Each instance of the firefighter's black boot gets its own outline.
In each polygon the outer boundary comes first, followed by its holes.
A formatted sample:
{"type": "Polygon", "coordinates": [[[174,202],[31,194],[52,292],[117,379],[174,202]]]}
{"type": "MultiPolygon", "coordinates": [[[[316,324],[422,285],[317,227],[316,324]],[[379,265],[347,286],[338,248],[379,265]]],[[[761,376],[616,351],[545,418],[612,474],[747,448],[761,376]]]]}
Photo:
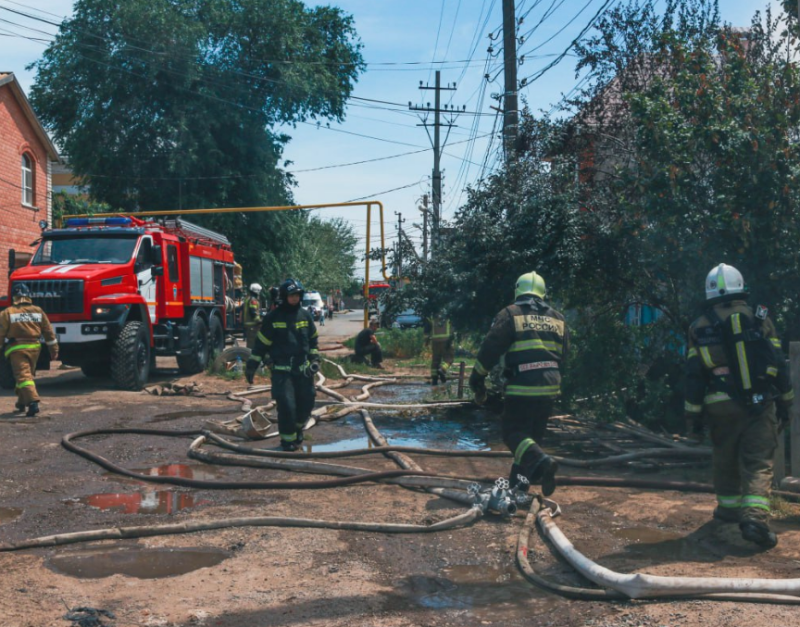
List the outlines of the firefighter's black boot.
{"type": "Polygon", "coordinates": [[[281,440],[281,447],[282,451],[289,452],[296,452],[299,448],[299,447],[296,441],[291,442],[287,441],[281,440]]]}
{"type": "Polygon", "coordinates": [[[431,377],[431,385],[434,386],[438,385],[438,374],[431,377]]]}
{"type": "Polygon", "coordinates": [[[528,479],[531,484],[540,484],[542,489],[542,494],[545,496],[551,496],[555,490],[556,486],[555,476],[558,469],[558,464],[552,457],[544,453],[538,445],[533,445],[523,455],[521,467],[523,468],[523,473],[528,479]]]}
{"type": "Polygon", "coordinates": [[[760,546],[769,549],[773,548],[777,545],[778,541],[776,534],[770,530],[769,526],[765,523],[757,521],[747,520],[739,523],[740,530],[743,538],[760,546]]]}
{"type": "Polygon", "coordinates": [[[447,377],[447,372],[445,368],[441,366],[438,369],[437,373],[439,378],[443,384],[446,383],[447,377]]]}
{"type": "Polygon", "coordinates": [[[33,417],[40,412],[38,400],[30,403],[27,410],[26,417],[33,417]]]}

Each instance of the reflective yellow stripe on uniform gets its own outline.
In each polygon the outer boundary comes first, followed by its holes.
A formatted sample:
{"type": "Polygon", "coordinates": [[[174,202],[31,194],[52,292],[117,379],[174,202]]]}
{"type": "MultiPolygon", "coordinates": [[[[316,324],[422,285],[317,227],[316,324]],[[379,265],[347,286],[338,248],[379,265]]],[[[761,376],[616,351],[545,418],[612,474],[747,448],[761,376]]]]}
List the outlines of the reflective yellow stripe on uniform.
{"type": "Polygon", "coordinates": [[[712,361],[708,347],[700,347],[699,351],[705,366],[710,369],[713,369],[715,366],[714,362],[712,361]]]}
{"type": "Polygon", "coordinates": [[[793,390],[789,390],[791,391],[785,393],[780,396],[780,400],[785,401],[791,401],[794,399],[795,395],[793,390]]]}
{"type": "Polygon", "coordinates": [[[295,326],[296,326],[297,329],[304,328],[308,327],[308,321],[303,320],[301,321],[297,321],[295,326]]]}
{"type": "Polygon", "coordinates": [[[521,464],[522,458],[527,450],[532,446],[536,444],[535,440],[531,438],[526,438],[518,445],[515,451],[514,456],[514,462],[517,464],[521,464]]]}
{"type": "Polygon", "coordinates": [[[317,348],[313,348],[308,351],[310,355],[314,355],[319,353],[319,349],[317,348]]]}
{"type": "Polygon", "coordinates": [[[533,339],[529,340],[521,340],[516,342],[510,347],[508,352],[517,352],[527,350],[547,350],[552,352],[561,353],[562,349],[561,345],[559,343],[552,341],[545,341],[538,339],[533,339]]]}
{"type": "Polygon", "coordinates": [[[542,386],[534,386],[508,385],[506,388],[506,395],[511,396],[533,397],[552,396],[560,394],[560,385],[542,386]]]}
{"type": "Polygon", "coordinates": [[[274,328],[279,328],[283,329],[287,328],[287,326],[286,322],[272,322],[273,329],[274,328]]]}
{"type": "Polygon", "coordinates": [[[698,352],[696,348],[690,348],[687,354],[687,359],[689,359],[698,356],[698,352]]]}
{"type": "Polygon", "coordinates": [[[254,354],[251,354],[249,358],[248,357],[248,361],[252,361],[260,363],[262,361],[262,357],[254,354]]]}
{"type": "Polygon", "coordinates": [[[729,496],[717,495],[717,499],[719,507],[725,508],[732,509],[741,507],[742,497],[738,495],[733,496],[729,496]]]}
{"type": "Polygon", "coordinates": [[[257,335],[257,339],[263,343],[268,346],[272,346],[272,341],[267,338],[259,331],[257,335]]]}
{"type": "Polygon", "coordinates": [[[34,381],[30,380],[26,380],[28,381],[23,381],[16,384],[16,388],[21,388],[30,387],[35,385],[34,381]]]}
{"type": "Polygon", "coordinates": [[[320,332],[316,331],[315,332],[311,337],[312,339],[318,337],[319,333],[320,332]]]}
{"type": "Polygon", "coordinates": [[[770,509],[770,500],[766,497],[755,495],[744,495],[741,500],[741,508],[757,508],[769,511],[770,509]]]}
{"type": "Polygon", "coordinates": [[[778,371],[777,367],[769,366],[766,371],[769,376],[775,377],[778,375],[778,371]]]}
{"type": "Polygon", "coordinates": [[[690,403],[686,400],[684,408],[685,412],[690,413],[697,413],[697,414],[701,413],[703,408],[702,405],[697,405],[690,403]]]}
{"type": "Polygon", "coordinates": [[[17,344],[13,345],[7,349],[4,354],[7,358],[10,353],[18,350],[33,349],[39,349],[41,344],[17,344]]]}
{"type": "MultiPolygon", "coordinates": [[[[743,341],[737,341],[735,345],[742,384],[744,390],[750,390],[752,386],[747,358],[743,341]]],[[[741,314],[736,313],[731,316],[733,330],[734,334],[740,335],[742,333],[741,318],[741,314]]]]}
{"type": "Polygon", "coordinates": [[[781,342],[779,338],[774,337],[769,339],[771,343],[774,347],[781,348],[781,342]]]}
{"type": "Polygon", "coordinates": [[[705,396],[704,400],[704,404],[708,405],[731,400],[731,397],[727,394],[723,392],[716,392],[705,396]]]}
{"type": "Polygon", "coordinates": [[[291,434],[280,434],[280,438],[282,441],[289,442],[294,442],[297,438],[296,432],[291,434]]]}
{"type": "Polygon", "coordinates": [[[488,371],[480,362],[476,361],[474,367],[474,369],[478,374],[482,376],[486,376],[488,375],[488,371]]]}

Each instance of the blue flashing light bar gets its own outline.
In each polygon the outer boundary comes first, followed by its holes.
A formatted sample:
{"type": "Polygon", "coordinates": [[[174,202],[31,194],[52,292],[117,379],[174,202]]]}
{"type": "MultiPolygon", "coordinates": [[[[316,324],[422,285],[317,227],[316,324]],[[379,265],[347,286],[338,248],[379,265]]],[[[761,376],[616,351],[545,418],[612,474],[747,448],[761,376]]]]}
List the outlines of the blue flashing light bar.
{"type": "Polygon", "coordinates": [[[111,217],[109,218],[68,218],[66,221],[66,227],[95,226],[130,226],[132,223],[132,219],[125,217],[111,217]]]}

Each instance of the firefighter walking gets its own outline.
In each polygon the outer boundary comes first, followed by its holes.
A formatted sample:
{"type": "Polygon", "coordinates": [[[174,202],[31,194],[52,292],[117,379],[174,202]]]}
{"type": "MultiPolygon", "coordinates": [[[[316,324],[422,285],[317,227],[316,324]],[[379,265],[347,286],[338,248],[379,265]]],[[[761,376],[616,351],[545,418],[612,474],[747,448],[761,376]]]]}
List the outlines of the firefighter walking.
{"type": "Polygon", "coordinates": [[[262,361],[267,363],[271,370],[272,397],[276,402],[281,446],[284,451],[297,451],[303,440],[303,430],[315,405],[315,390],[314,375],[319,369],[318,333],[312,317],[300,304],[304,290],[301,284],[293,279],[287,279],[280,287],[280,304],[265,317],[257,336],[256,343],[246,367],[246,377],[249,384],[253,383],[255,373],[262,361]]]}
{"type": "Polygon", "coordinates": [[[449,320],[439,315],[426,319],[424,326],[425,342],[430,343],[432,355],[430,371],[431,384],[436,385],[440,382],[445,383],[449,369],[454,361],[454,339],[449,320]]]}
{"type": "Polygon", "coordinates": [[[776,330],[765,307],[758,306],[755,311],[747,304],[747,293],[741,273],[732,266],[721,264],[709,272],[706,281],[706,311],[690,326],[686,367],[685,408],[687,427],[701,440],[707,422],[713,447],[713,479],[717,500],[714,518],[722,522],[738,523],[743,538],[768,549],[777,545],[777,538],[768,525],[770,510],[770,490],[773,479],[773,460],[778,434],[788,423],[790,407],[794,397],[789,371],[776,330]]]}
{"type": "Polygon", "coordinates": [[[9,362],[15,379],[17,400],[15,406],[18,412],[27,411],[25,416],[32,417],[39,413],[39,399],[34,380],[37,363],[41,348],[40,339],[43,335],[52,359],[58,359],[58,345],[56,336],[46,315],[41,308],[33,304],[28,286],[23,283],[15,283],[12,293],[13,305],[0,313],[0,347],[3,347],[4,356],[9,362]]]}
{"type": "Polygon", "coordinates": [[[257,335],[259,331],[262,321],[260,313],[261,311],[260,294],[262,290],[262,286],[258,283],[254,283],[249,286],[249,294],[244,306],[243,321],[245,332],[247,348],[253,349],[255,345],[257,335]]]}
{"type": "Polygon", "coordinates": [[[502,428],[503,440],[514,456],[509,479],[512,488],[518,484],[520,474],[532,484],[540,483],[545,497],[555,491],[555,475],[559,465],[539,447],[556,399],[560,395],[561,367],[568,349],[568,332],[563,315],[545,302],[546,290],[544,279],[534,271],[520,276],[516,283],[514,303],[499,312],[481,346],[469,383],[479,405],[486,401],[485,379],[491,369],[504,357],[506,382],[502,428]]]}

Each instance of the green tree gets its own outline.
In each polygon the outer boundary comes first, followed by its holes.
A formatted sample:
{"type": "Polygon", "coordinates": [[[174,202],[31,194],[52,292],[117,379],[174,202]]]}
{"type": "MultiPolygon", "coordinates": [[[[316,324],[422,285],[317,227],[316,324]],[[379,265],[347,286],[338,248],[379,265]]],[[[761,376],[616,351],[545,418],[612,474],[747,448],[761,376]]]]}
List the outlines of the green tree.
{"type": "MultiPolygon", "coordinates": [[[[272,129],[278,126],[309,120],[343,119],[345,103],[363,66],[352,18],[334,7],[308,8],[299,0],[132,0],[78,0],[72,17],[61,24],[57,38],[33,66],[38,74],[30,95],[38,114],[67,154],[74,172],[90,186],[92,198],[123,210],[201,208],[291,204],[290,177],[281,169],[282,150],[289,137],[272,129]]],[[[276,267],[276,243],[285,242],[303,218],[283,213],[218,216],[197,220],[230,236],[246,269],[264,273],[276,267]]]]}

